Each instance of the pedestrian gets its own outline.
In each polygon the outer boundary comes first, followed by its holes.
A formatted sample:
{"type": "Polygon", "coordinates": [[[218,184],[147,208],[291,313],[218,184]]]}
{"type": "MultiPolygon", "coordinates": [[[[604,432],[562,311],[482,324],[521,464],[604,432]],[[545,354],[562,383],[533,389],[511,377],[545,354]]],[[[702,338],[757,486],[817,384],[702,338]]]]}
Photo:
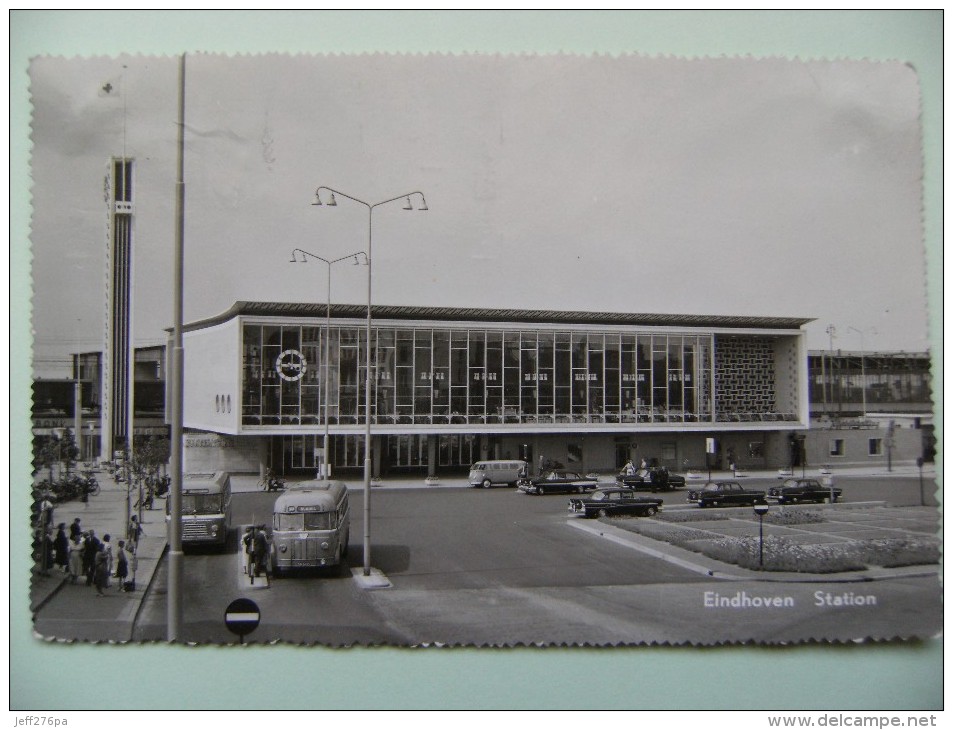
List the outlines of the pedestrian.
{"type": "Polygon", "coordinates": [[[66,535],[66,527],[65,523],[60,523],[57,527],[57,532],[53,542],[54,564],[64,572],[68,571],[68,561],[69,541],[66,535]]]}
{"type": "Polygon", "coordinates": [[[85,537],[85,543],[83,555],[83,573],[86,577],[86,586],[93,585],[95,564],[95,559],[101,543],[96,536],[94,530],[90,529],[85,537]]]}
{"type": "Polygon", "coordinates": [[[142,526],[138,519],[137,515],[131,515],[127,531],[127,539],[131,545],[136,546],[138,543],[140,538],[144,533],[142,526]]]}
{"type": "Polygon", "coordinates": [[[93,583],[95,585],[98,596],[105,596],[104,589],[108,587],[108,579],[109,575],[108,564],[108,557],[104,545],[102,543],[95,555],[94,560],[93,583]]]}
{"type": "Polygon", "coordinates": [[[135,590],[136,573],[138,566],[138,557],[137,557],[134,545],[127,545],[127,549],[129,553],[128,561],[130,574],[130,577],[125,589],[130,592],[135,590]]]}
{"type": "Polygon", "coordinates": [[[118,587],[119,592],[124,592],[128,575],[128,560],[125,548],[125,541],[121,540],[118,543],[118,550],[116,558],[116,572],[115,574],[119,584],[118,587]]]}
{"type": "Polygon", "coordinates": [[[76,517],[73,522],[70,526],[69,536],[70,542],[75,538],[82,536],[81,519],[78,517],[76,517]]]}
{"type": "Polygon", "coordinates": [[[635,468],[631,459],[629,459],[626,463],[623,468],[623,474],[626,476],[635,476],[635,468]]]}
{"type": "Polygon", "coordinates": [[[267,555],[268,549],[266,533],[264,524],[258,526],[253,539],[253,548],[254,554],[253,558],[255,565],[255,575],[258,576],[264,570],[267,574],[267,555]]]}
{"type": "Polygon", "coordinates": [[[39,525],[45,529],[52,525],[53,518],[54,506],[50,500],[48,494],[44,493],[39,505],[39,525]]]}
{"type": "Polygon", "coordinates": [[[49,575],[54,566],[54,540],[52,528],[45,529],[44,542],[44,575],[49,575]]]}
{"type": "Polygon", "coordinates": [[[106,555],[106,578],[104,587],[109,587],[109,578],[112,573],[114,558],[112,546],[110,542],[110,535],[106,533],[103,537],[102,544],[103,549],[106,555]]]}
{"type": "Polygon", "coordinates": [[[85,545],[81,535],[76,535],[70,542],[69,549],[68,566],[69,564],[70,581],[73,585],[76,583],[83,570],[83,553],[85,545]]]}

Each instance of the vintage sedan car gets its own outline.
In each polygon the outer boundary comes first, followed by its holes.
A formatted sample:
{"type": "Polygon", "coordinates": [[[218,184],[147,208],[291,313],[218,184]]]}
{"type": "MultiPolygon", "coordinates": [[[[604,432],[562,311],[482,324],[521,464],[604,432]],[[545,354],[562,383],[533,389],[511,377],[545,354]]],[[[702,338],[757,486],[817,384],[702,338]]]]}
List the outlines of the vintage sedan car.
{"type": "Polygon", "coordinates": [[[701,507],[740,506],[759,504],[766,504],[766,496],[764,491],[744,488],[740,483],[732,481],[712,481],[699,488],[689,490],[687,497],[688,502],[697,504],[701,507]]]}
{"type": "Polygon", "coordinates": [[[555,493],[575,493],[580,494],[587,491],[592,491],[598,487],[598,478],[585,477],[575,472],[560,470],[552,470],[543,473],[539,478],[525,478],[520,480],[517,486],[519,490],[529,494],[541,495],[555,493]]]}
{"type": "Polygon", "coordinates": [[[826,487],[815,479],[791,478],[783,481],[781,485],[769,488],[767,498],[780,504],[797,504],[803,502],[823,503],[831,501],[833,491],[833,501],[836,502],[840,497],[843,491],[839,488],[826,487]]]}
{"type": "Polygon", "coordinates": [[[598,489],[586,497],[569,499],[569,510],[575,514],[589,518],[623,515],[653,516],[662,508],[663,500],[658,498],[650,497],[636,496],[635,490],[615,487],[598,489]]]}
{"type": "Polygon", "coordinates": [[[639,490],[668,491],[685,487],[686,481],[684,476],[669,472],[665,469],[654,467],[653,468],[638,470],[635,474],[627,475],[623,473],[616,476],[616,483],[621,487],[626,487],[639,490]]]}

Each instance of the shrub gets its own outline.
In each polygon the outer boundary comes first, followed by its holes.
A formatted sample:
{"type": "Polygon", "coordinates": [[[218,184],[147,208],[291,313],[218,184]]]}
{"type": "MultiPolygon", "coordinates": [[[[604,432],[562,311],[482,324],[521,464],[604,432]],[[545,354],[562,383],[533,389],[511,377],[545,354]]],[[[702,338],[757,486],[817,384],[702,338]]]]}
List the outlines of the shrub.
{"type": "Polygon", "coordinates": [[[674,523],[726,520],[730,519],[729,515],[721,512],[701,511],[681,511],[679,512],[663,512],[657,515],[656,519],[667,522],[674,523]]]}
{"type": "Polygon", "coordinates": [[[822,573],[840,572],[865,569],[866,565],[853,547],[855,543],[817,544],[798,544],[781,537],[771,536],[765,538],[763,549],[763,569],[760,564],[759,538],[750,536],[736,538],[722,538],[704,546],[703,553],[715,559],[749,569],[762,569],[766,571],[822,573]]]}
{"type": "Polygon", "coordinates": [[[776,511],[769,512],[764,518],[764,521],[771,524],[787,526],[792,525],[814,524],[826,522],[826,518],[820,512],[813,510],[808,510],[794,509],[796,510],[776,511]]]}
{"type": "Polygon", "coordinates": [[[936,564],[940,559],[940,551],[938,542],[929,538],[889,538],[874,540],[866,540],[861,543],[867,552],[869,564],[884,567],[897,567],[909,565],[936,564]]]}

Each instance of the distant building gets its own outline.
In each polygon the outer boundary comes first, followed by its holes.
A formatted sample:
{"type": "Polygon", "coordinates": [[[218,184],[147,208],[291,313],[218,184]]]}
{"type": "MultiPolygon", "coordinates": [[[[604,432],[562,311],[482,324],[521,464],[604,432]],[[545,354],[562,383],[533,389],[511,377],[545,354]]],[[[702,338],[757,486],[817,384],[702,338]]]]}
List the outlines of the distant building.
{"type": "Polygon", "coordinates": [[[816,464],[845,465],[912,461],[919,457],[930,463],[934,460],[936,448],[933,415],[931,359],[929,353],[883,352],[811,351],[808,356],[811,429],[808,445],[808,462],[816,464]]]}
{"type": "MultiPolygon", "coordinates": [[[[102,433],[109,428],[104,422],[103,353],[94,352],[73,355],[73,379],[34,380],[32,410],[34,443],[38,448],[44,441],[68,428],[81,435],[77,440],[81,461],[91,461],[110,458],[111,452],[102,452],[102,433]]],[[[165,420],[165,389],[166,373],[164,344],[136,348],[134,358],[134,392],[133,425],[135,437],[168,436],[169,430],[165,420]]]]}

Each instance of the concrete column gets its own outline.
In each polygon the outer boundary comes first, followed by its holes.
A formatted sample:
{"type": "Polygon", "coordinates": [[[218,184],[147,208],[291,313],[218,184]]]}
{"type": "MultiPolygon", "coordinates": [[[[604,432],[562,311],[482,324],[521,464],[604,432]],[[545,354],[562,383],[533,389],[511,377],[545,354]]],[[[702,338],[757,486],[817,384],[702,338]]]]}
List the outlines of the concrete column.
{"type": "Polygon", "coordinates": [[[437,466],[437,455],[438,437],[430,433],[427,437],[428,471],[429,474],[436,474],[437,466]]]}

